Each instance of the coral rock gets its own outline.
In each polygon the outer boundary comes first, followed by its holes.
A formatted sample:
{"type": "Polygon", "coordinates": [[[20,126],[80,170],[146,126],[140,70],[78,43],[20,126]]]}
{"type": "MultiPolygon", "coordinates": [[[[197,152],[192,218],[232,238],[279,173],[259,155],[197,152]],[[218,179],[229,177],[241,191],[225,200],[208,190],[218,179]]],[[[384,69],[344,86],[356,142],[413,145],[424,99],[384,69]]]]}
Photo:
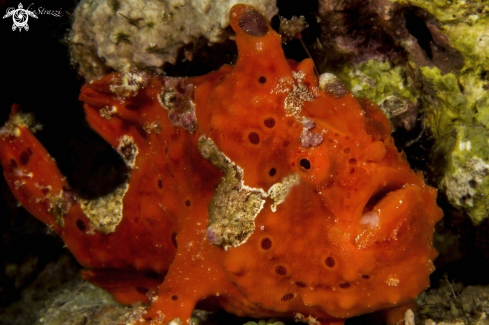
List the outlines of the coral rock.
{"type": "MultiPolygon", "coordinates": [[[[99,79],[109,72],[122,71],[131,66],[159,73],[164,72],[163,67],[166,63],[176,64],[180,52],[184,52],[185,59],[192,60],[194,50],[206,42],[213,43],[221,43],[231,36],[227,29],[229,25],[228,12],[237,0],[182,0],[160,1],[128,0],[82,0],[76,8],[73,25],[67,39],[71,51],[72,61],[77,65],[79,73],[88,82],[99,79]]],[[[239,2],[256,6],[269,19],[278,12],[275,0],[242,0],[239,2]]]]}
{"type": "Polygon", "coordinates": [[[432,245],[433,226],[443,215],[435,202],[436,190],[425,185],[421,174],[413,172],[391,138],[389,122],[377,106],[367,100],[358,100],[338,84],[330,94],[326,85],[320,87],[310,59],[300,63],[286,60],[281,48],[281,40],[258,11],[245,5],[236,5],[231,10],[230,23],[235,31],[239,54],[237,63],[201,77],[178,79],[133,72],[109,75],[83,87],[80,95],[89,125],[119,152],[131,170],[129,180],[108,196],[86,201],[73,193],[50,156],[35,138],[14,107],[10,120],[0,133],[0,158],[6,179],[20,203],[59,234],[80,263],[87,269],[83,277],[112,293],[122,303],[152,302],[143,318],[153,324],[165,324],[173,320],[188,321],[196,303],[204,299],[238,315],[257,317],[297,317],[323,323],[341,323],[346,318],[408,303],[429,285],[428,275],[434,270],[432,260],[438,255],[432,245]]]}

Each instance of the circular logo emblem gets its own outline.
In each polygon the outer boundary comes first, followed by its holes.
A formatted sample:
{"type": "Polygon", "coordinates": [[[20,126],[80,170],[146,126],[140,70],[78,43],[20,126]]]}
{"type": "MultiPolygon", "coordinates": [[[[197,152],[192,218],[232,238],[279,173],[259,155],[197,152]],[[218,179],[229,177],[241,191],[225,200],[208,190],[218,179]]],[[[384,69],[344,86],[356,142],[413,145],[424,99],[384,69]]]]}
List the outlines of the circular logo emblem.
{"type": "Polygon", "coordinates": [[[17,28],[20,32],[24,28],[27,32],[29,29],[28,24],[27,24],[29,16],[36,18],[38,18],[36,14],[35,14],[31,11],[27,9],[23,9],[23,6],[20,2],[17,9],[16,9],[12,7],[8,8],[6,15],[2,18],[6,18],[12,16],[13,20],[12,30],[15,31],[17,28]]]}

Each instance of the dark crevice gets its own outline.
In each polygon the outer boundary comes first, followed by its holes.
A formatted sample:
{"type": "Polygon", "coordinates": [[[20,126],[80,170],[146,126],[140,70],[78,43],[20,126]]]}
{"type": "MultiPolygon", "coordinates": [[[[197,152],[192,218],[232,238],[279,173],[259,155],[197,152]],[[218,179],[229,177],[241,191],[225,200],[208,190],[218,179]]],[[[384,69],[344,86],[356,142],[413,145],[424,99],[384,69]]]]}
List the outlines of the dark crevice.
{"type": "Polygon", "coordinates": [[[420,46],[425,52],[427,56],[430,60],[433,59],[433,54],[431,49],[430,44],[434,42],[431,34],[423,19],[417,16],[412,10],[407,10],[404,14],[406,21],[406,27],[411,35],[415,37],[417,41],[420,46]]]}

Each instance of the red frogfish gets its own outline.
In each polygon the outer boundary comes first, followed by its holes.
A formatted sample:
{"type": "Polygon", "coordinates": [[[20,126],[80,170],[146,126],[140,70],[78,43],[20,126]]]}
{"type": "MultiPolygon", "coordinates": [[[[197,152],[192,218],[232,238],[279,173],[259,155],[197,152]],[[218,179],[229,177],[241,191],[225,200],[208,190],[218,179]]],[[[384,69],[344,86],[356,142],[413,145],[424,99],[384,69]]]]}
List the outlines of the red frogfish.
{"type": "Polygon", "coordinates": [[[0,130],[0,158],[5,178],[18,201],[32,214],[59,234],[85,271],[84,278],[110,292],[120,303],[148,302],[149,306],[140,323],[148,324],[187,323],[197,302],[206,301],[220,306],[230,313],[258,318],[299,316],[326,324],[340,324],[347,318],[408,303],[427,287],[437,253],[432,244],[434,225],[443,215],[436,203],[436,190],[426,185],[421,174],[411,170],[403,154],[399,153],[390,134],[390,123],[376,105],[364,99],[356,99],[331,73],[316,77],[312,60],[306,59],[300,63],[284,58],[280,36],[272,30],[263,16],[252,7],[237,4],[230,12],[230,23],[235,32],[239,55],[236,64],[199,77],[173,78],[135,71],[111,74],[82,88],[80,97],[90,126],[118,151],[131,171],[128,180],[109,195],[89,200],[79,197],[69,186],[53,160],[29,129],[28,119],[14,106],[9,120],[0,130]]]}

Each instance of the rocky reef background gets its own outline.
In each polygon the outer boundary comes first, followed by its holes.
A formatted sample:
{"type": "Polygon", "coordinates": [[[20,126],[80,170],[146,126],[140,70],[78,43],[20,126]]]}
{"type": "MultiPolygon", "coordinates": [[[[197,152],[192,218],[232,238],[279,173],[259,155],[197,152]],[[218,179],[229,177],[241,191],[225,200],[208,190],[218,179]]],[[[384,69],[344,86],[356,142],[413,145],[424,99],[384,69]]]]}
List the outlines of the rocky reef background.
{"type": "MultiPolygon", "coordinates": [[[[320,73],[335,73],[354,94],[374,100],[391,119],[397,146],[404,150],[413,169],[423,172],[428,183],[440,189],[439,202],[445,212],[445,218],[438,224],[434,242],[441,256],[435,261],[436,270],[431,277],[432,288],[418,297],[417,323],[446,321],[452,323],[485,324],[488,313],[489,253],[489,214],[487,210],[489,185],[488,119],[489,113],[489,3],[481,1],[331,0],[305,1],[278,0],[276,10],[266,0],[273,26],[279,30],[282,17],[291,20],[293,16],[303,16],[301,40],[290,34],[284,47],[287,57],[297,60],[312,56],[320,73]]],[[[104,14],[128,25],[114,37],[112,46],[118,42],[125,44],[121,56],[96,56],[93,42],[82,43],[70,31],[77,1],[37,1],[32,7],[64,11],[63,17],[44,15],[29,19],[29,31],[11,31],[12,18],[0,20],[3,49],[1,59],[2,92],[0,98],[0,121],[6,121],[12,104],[19,103],[24,112],[33,112],[44,128],[37,135],[55,159],[73,188],[86,197],[96,197],[107,193],[124,181],[126,170],[120,158],[84,121],[82,108],[77,99],[80,87],[86,81],[103,73],[131,66],[173,76],[202,75],[236,59],[236,48],[228,29],[224,28],[212,37],[197,34],[178,40],[168,53],[140,61],[130,48],[137,42],[129,38],[143,22],[134,17],[117,15],[116,1],[104,1],[105,5],[115,11],[104,14]]],[[[78,266],[57,237],[17,205],[4,180],[0,177],[0,235],[0,324],[111,324],[139,311],[137,305],[131,309],[116,304],[104,292],[80,281],[78,266]]],[[[220,324],[241,324],[247,321],[223,313],[212,316],[197,314],[197,318],[220,324]]],[[[379,323],[367,316],[349,320],[347,324],[379,323]]],[[[19,6],[17,1],[0,0],[0,11],[19,6]]],[[[126,5],[135,6],[135,2],[127,1],[126,5]]],[[[178,7],[179,1],[168,1],[178,7]]]]}

